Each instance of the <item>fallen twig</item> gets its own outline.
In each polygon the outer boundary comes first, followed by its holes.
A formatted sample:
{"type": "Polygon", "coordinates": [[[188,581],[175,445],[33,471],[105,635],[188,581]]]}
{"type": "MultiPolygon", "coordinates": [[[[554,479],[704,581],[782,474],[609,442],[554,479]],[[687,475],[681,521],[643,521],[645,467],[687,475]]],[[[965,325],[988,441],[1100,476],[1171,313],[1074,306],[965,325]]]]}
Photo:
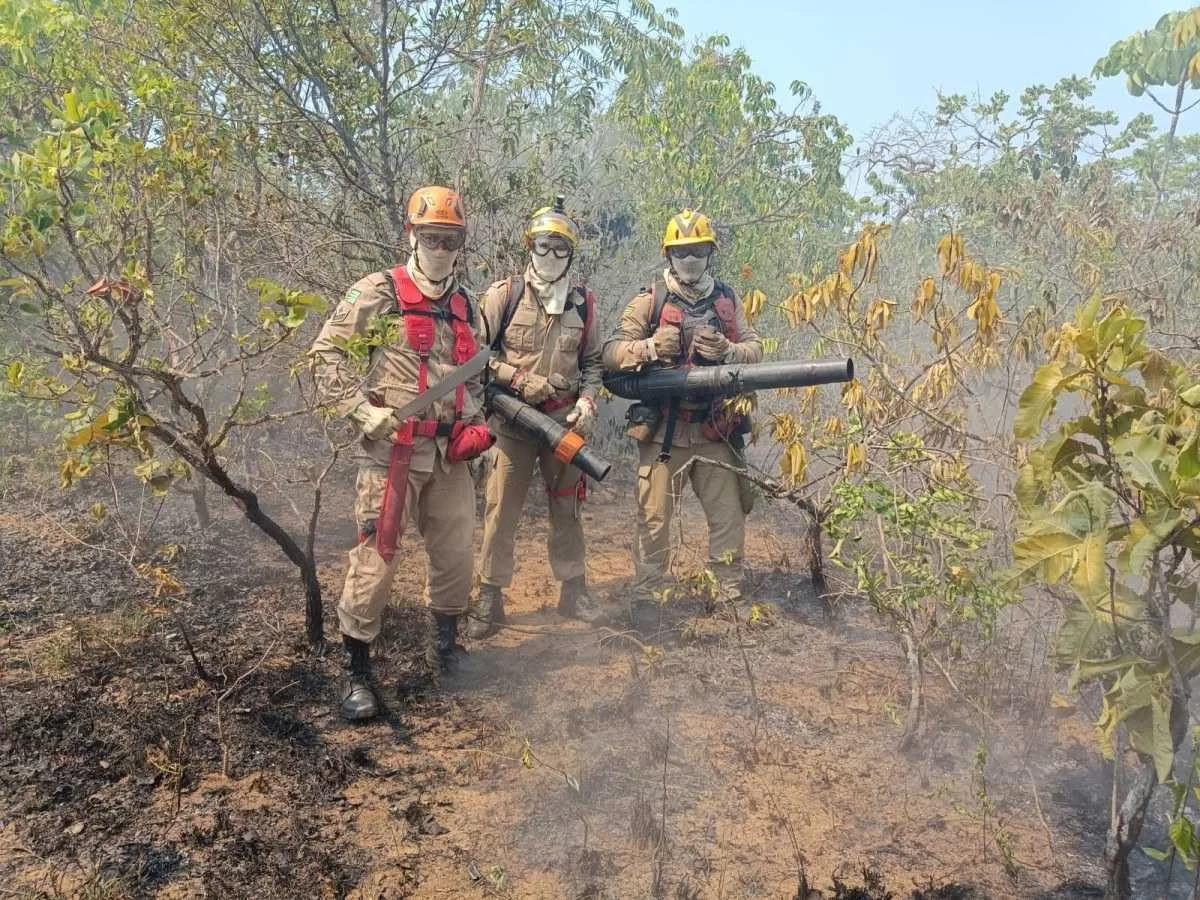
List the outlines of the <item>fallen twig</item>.
{"type": "Polygon", "coordinates": [[[228,766],[229,748],[224,736],[222,705],[229,698],[259,669],[278,644],[278,639],[272,642],[253,666],[237,678],[218,698],[216,707],[217,715],[218,740],[222,750],[222,776],[228,779],[228,766]]]}

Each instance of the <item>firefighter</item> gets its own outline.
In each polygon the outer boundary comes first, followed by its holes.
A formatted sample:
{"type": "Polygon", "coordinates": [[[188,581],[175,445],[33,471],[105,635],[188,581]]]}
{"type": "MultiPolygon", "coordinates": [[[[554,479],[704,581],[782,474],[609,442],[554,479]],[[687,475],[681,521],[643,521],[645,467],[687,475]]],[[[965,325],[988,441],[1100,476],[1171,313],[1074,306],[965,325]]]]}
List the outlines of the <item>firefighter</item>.
{"type": "MultiPolygon", "coordinates": [[[[719,597],[736,601],[741,595],[746,515],[751,507],[751,494],[737,473],[713,466],[688,463],[696,456],[742,466],[741,448],[750,425],[744,416],[730,413],[722,399],[655,406],[637,403],[628,410],[629,434],[640,443],[637,482],[638,521],[635,548],[636,596],[644,600],[668,572],[670,527],[684,469],[707,519],[709,567],[716,577],[719,597]]],[[[603,363],[608,370],[636,370],[649,366],[706,365],[761,362],[763,354],[761,339],[747,321],[734,291],[711,274],[718,241],[708,216],[686,208],[668,221],[661,247],[667,265],[651,287],[633,298],[603,349],[603,363]]]]}
{"type": "Polygon", "coordinates": [[[357,476],[355,513],[360,542],[349,552],[349,566],[337,611],[345,649],[347,677],[341,699],[341,715],[351,721],[374,718],[380,710],[370,670],[370,645],[378,635],[398,558],[396,549],[405,525],[412,522],[424,542],[428,572],[424,593],[428,633],[426,662],[437,671],[449,671],[464,651],[457,639],[459,618],[467,609],[472,581],[475,510],[469,461],[487,450],[494,440],[484,420],[481,372],[402,423],[393,412],[449,376],[459,366],[477,358],[483,321],[477,305],[456,280],[455,268],[465,242],[466,220],[461,196],[451,188],[434,186],[419,188],[408,201],[406,225],[411,251],[406,264],[364,277],[348,289],[310,350],[321,401],[349,419],[361,433],[361,462],[357,476]],[[366,347],[365,373],[355,363],[354,347],[366,347]]]}
{"type": "MultiPolygon", "coordinates": [[[[593,430],[597,413],[595,395],[601,381],[601,347],[595,323],[595,300],[589,291],[571,286],[568,277],[580,236],[577,227],[564,211],[562,196],[554,206],[535,211],[523,236],[529,259],[522,273],[491,285],[481,305],[496,356],[492,362],[492,379],[529,404],[587,438],[593,430]]],[[[585,539],[579,509],[586,495],[586,477],[579,469],[556,458],[555,453],[505,422],[492,421],[498,436],[486,489],[486,506],[479,572],[479,596],[468,623],[468,635],[474,638],[488,637],[504,619],[503,590],[511,584],[514,570],[514,539],[536,465],[547,494],[550,525],[547,550],[553,575],[561,583],[558,612],[593,624],[605,620],[604,609],[588,590],[585,563],[585,539]]]]}

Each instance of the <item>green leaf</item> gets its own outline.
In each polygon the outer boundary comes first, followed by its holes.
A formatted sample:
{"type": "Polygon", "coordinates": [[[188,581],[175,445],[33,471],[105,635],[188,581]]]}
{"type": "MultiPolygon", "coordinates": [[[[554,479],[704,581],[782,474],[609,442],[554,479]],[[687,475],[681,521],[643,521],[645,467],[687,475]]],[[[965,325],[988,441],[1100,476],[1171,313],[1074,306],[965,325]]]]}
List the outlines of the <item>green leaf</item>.
{"type": "Polygon", "coordinates": [[[1014,435],[1020,439],[1029,439],[1038,433],[1044,420],[1053,407],[1064,378],[1065,367],[1063,362],[1056,360],[1043,366],[1036,372],[1032,381],[1025,389],[1020,399],[1014,423],[1014,435]]]}
{"type": "Polygon", "coordinates": [[[1061,530],[1024,534],[1015,541],[1013,547],[1014,560],[1013,577],[1018,580],[1039,579],[1055,584],[1072,569],[1082,539],[1077,535],[1061,530]]]}
{"type": "Polygon", "coordinates": [[[1156,492],[1173,504],[1178,495],[1177,489],[1169,475],[1166,462],[1167,448],[1162,441],[1145,434],[1129,434],[1113,440],[1112,447],[1125,476],[1142,489],[1156,492]]]}
{"type": "Polygon", "coordinates": [[[1086,679],[1078,676],[1084,664],[1099,664],[1108,658],[1106,654],[1110,651],[1113,632],[1112,617],[1099,618],[1080,605],[1068,608],[1054,638],[1054,659],[1059,668],[1073,668],[1072,682],[1069,686],[1073,690],[1086,679]]]}
{"type": "Polygon", "coordinates": [[[1093,326],[1102,300],[1100,293],[1094,293],[1079,309],[1077,313],[1077,324],[1081,332],[1082,331],[1090,330],[1093,326]]]}
{"type": "Polygon", "coordinates": [[[1107,675],[1128,669],[1139,661],[1138,657],[1127,655],[1108,659],[1082,659],[1077,661],[1067,686],[1072,690],[1076,690],[1081,685],[1102,678],[1107,675]]]}
{"type": "Polygon", "coordinates": [[[23,375],[24,367],[21,361],[17,360],[10,363],[7,368],[7,380],[10,386],[14,388],[19,388],[23,375]]]}
{"type": "Polygon", "coordinates": [[[1171,635],[1172,649],[1176,659],[1176,663],[1185,678],[1191,677],[1200,671],[1200,631],[1194,631],[1183,628],[1172,629],[1171,635]]]}
{"type": "Polygon", "coordinates": [[[1164,783],[1170,779],[1173,767],[1175,747],[1170,731],[1170,719],[1171,701],[1160,696],[1156,696],[1151,699],[1152,746],[1151,750],[1159,783],[1164,783]]]}
{"type": "Polygon", "coordinates": [[[1168,538],[1184,521],[1183,515],[1177,510],[1171,507],[1152,509],[1130,523],[1129,532],[1125,539],[1125,546],[1117,558],[1117,564],[1123,570],[1134,576],[1141,575],[1144,571],[1149,560],[1168,538]]]}
{"type": "Polygon", "coordinates": [[[1200,384],[1195,384],[1179,393],[1179,399],[1186,405],[1193,408],[1200,408],[1200,384]]]}
{"type": "Polygon", "coordinates": [[[1189,440],[1180,450],[1176,460],[1175,474],[1178,481],[1185,481],[1200,475],[1200,422],[1198,422],[1189,440]]]}
{"type": "Polygon", "coordinates": [[[1051,511],[1050,518],[1059,527],[1076,535],[1082,536],[1100,533],[1106,535],[1114,506],[1116,502],[1116,494],[1104,484],[1097,481],[1090,481],[1083,486],[1069,492],[1051,511]]]}
{"type": "Polygon", "coordinates": [[[1107,532],[1097,532],[1088,535],[1079,546],[1076,556],[1076,563],[1071,582],[1079,595],[1089,607],[1097,607],[1108,594],[1109,573],[1106,561],[1107,532]]]}
{"type": "Polygon", "coordinates": [[[1184,815],[1171,819],[1168,831],[1169,838],[1185,862],[1194,861],[1196,857],[1197,841],[1194,826],[1184,815]]]}

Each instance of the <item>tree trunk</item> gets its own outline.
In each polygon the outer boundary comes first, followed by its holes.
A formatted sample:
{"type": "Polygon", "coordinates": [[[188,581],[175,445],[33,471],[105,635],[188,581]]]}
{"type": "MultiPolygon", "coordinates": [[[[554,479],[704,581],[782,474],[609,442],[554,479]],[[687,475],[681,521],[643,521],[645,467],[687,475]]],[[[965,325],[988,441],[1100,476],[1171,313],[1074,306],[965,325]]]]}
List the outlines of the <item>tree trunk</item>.
{"type": "Polygon", "coordinates": [[[824,566],[821,523],[814,517],[810,522],[807,531],[807,546],[809,553],[809,566],[811,583],[817,594],[823,598],[827,590],[827,584],[824,572],[824,566]]]}
{"type": "Polygon", "coordinates": [[[908,628],[901,626],[900,634],[909,670],[910,696],[908,712],[900,745],[901,751],[910,749],[922,731],[923,689],[923,669],[920,651],[908,628]]]}
{"type": "Polygon", "coordinates": [[[1144,822],[1146,811],[1157,784],[1153,761],[1148,757],[1138,756],[1139,763],[1129,788],[1111,824],[1106,841],[1104,855],[1107,872],[1107,886],[1104,900],[1132,900],[1132,891],[1129,867],[1129,856],[1136,845],[1144,822]]]}
{"type": "MultiPolygon", "coordinates": [[[[251,490],[235,483],[210,448],[206,447],[201,450],[205,457],[193,463],[198,468],[224,492],[238,503],[247,519],[273,540],[300,571],[306,599],[305,608],[306,632],[310,646],[316,651],[324,648],[321,589],[316,574],[315,561],[311,553],[306,553],[296,542],[291,535],[261,508],[256,494],[251,490]]],[[[177,452],[181,452],[177,441],[172,443],[177,452]]]]}
{"type": "Polygon", "coordinates": [[[191,495],[199,529],[203,531],[208,529],[211,525],[211,514],[207,502],[207,479],[203,477],[197,477],[192,486],[191,495]]]}

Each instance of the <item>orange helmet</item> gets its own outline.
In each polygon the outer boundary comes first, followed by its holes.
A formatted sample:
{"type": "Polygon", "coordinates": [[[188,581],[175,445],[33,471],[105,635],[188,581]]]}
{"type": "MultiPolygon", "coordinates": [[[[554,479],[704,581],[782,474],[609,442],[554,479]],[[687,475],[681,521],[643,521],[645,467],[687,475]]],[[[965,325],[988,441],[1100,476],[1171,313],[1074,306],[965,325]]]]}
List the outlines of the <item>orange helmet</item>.
{"type": "Polygon", "coordinates": [[[466,228],[465,212],[461,197],[454,189],[441,186],[425,186],[414,191],[409,200],[407,210],[406,230],[419,225],[433,225],[466,228]]]}

